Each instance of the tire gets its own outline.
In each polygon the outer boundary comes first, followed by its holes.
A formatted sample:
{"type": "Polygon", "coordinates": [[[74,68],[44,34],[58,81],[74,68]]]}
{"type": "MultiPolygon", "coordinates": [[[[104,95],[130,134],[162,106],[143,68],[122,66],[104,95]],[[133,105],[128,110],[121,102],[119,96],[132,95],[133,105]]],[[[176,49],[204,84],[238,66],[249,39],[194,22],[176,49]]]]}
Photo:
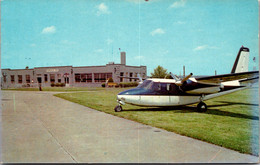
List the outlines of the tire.
{"type": "Polygon", "coordinates": [[[121,106],[119,105],[114,108],[115,112],[119,112],[123,110],[121,106]]]}
{"type": "Polygon", "coordinates": [[[204,102],[200,102],[197,106],[197,111],[200,112],[206,112],[207,110],[207,106],[204,102]]]}

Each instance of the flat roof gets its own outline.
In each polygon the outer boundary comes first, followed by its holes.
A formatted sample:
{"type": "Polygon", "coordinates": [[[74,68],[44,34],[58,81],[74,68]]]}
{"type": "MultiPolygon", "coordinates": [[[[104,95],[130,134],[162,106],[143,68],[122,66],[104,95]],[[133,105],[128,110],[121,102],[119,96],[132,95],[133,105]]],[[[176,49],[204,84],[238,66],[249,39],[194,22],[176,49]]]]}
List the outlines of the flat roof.
{"type": "Polygon", "coordinates": [[[65,66],[55,66],[41,67],[37,67],[26,69],[9,69],[11,68],[1,69],[2,70],[8,70],[12,71],[19,70],[28,70],[39,69],[54,68],[65,68],[69,67],[76,68],[84,68],[99,67],[105,67],[109,65],[119,65],[127,67],[132,67],[136,68],[147,67],[145,66],[140,65],[142,66],[133,66],[122,64],[106,64],[106,65],[90,66],[71,66],[73,65],[65,66]]]}

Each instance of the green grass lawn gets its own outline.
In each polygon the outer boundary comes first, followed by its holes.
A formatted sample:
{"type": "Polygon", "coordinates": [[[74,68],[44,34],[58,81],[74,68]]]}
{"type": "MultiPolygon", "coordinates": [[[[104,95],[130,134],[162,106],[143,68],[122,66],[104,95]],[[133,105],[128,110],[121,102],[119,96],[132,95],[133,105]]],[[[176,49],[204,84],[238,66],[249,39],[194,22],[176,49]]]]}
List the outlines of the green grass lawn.
{"type": "Polygon", "coordinates": [[[258,155],[258,131],[259,121],[258,88],[253,88],[237,92],[224,96],[219,97],[211,100],[205,101],[208,106],[208,111],[205,113],[198,113],[196,110],[196,105],[186,106],[181,107],[163,108],[140,107],[136,106],[128,105],[123,106],[124,111],[120,112],[114,112],[114,108],[117,104],[116,99],[116,94],[126,89],[119,88],[109,89],[102,89],[102,88],[95,92],[63,93],[54,95],[62,98],[88,107],[107,113],[124,118],[136,121],[145,124],[160,128],[183,135],[198,139],[244,153],[258,155]]]}

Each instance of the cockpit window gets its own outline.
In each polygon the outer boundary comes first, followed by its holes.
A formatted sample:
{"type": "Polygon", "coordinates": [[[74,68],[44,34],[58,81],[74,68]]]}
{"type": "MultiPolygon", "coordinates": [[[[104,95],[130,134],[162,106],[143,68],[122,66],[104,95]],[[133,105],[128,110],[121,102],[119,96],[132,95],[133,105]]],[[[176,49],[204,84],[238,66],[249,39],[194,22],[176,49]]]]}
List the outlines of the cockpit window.
{"type": "Polygon", "coordinates": [[[143,83],[138,85],[137,87],[139,88],[143,88],[148,89],[152,87],[150,86],[154,83],[150,80],[145,80],[143,83]]]}
{"type": "Polygon", "coordinates": [[[172,94],[176,93],[176,90],[178,90],[176,85],[173,83],[158,82],[154,82],[150,80],[145,80],[142,84],[138,85],[138,88],[142,88],[151,90],[157,92],[161,93],[162,94],[172,94]]]}

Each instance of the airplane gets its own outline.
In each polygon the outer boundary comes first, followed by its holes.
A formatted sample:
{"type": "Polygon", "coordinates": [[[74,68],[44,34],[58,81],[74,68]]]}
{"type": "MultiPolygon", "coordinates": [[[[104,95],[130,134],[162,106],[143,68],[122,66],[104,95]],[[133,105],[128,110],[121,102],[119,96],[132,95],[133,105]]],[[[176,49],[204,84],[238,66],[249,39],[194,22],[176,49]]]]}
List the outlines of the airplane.
{"type": "Polygon", "coordinates": [[[242,90],[252,86],[252,84],[258,81],[259,77],[259,71],[248,71],[249,53],[249,48],[244,47],[242,46],[239,50],[237,56],[230,74],[224,74],[220,75],[199,77],[195,78],[192,73],[182,79],[171,73],[170,73],[173,79],[166,79],[150,78],[143,81],[135,88],[131,89],[121,92],[117,95],[117,101],[118,105],[114,108],[115,112],[119,112],[123,110],[121,105],[130,104],[140,106],[159,107],[163,107],[180,106],[193,104],[197,103],[197,112],[207,112],[207,106],[203,101],[227,94],[240,90],[242,90]]]}

